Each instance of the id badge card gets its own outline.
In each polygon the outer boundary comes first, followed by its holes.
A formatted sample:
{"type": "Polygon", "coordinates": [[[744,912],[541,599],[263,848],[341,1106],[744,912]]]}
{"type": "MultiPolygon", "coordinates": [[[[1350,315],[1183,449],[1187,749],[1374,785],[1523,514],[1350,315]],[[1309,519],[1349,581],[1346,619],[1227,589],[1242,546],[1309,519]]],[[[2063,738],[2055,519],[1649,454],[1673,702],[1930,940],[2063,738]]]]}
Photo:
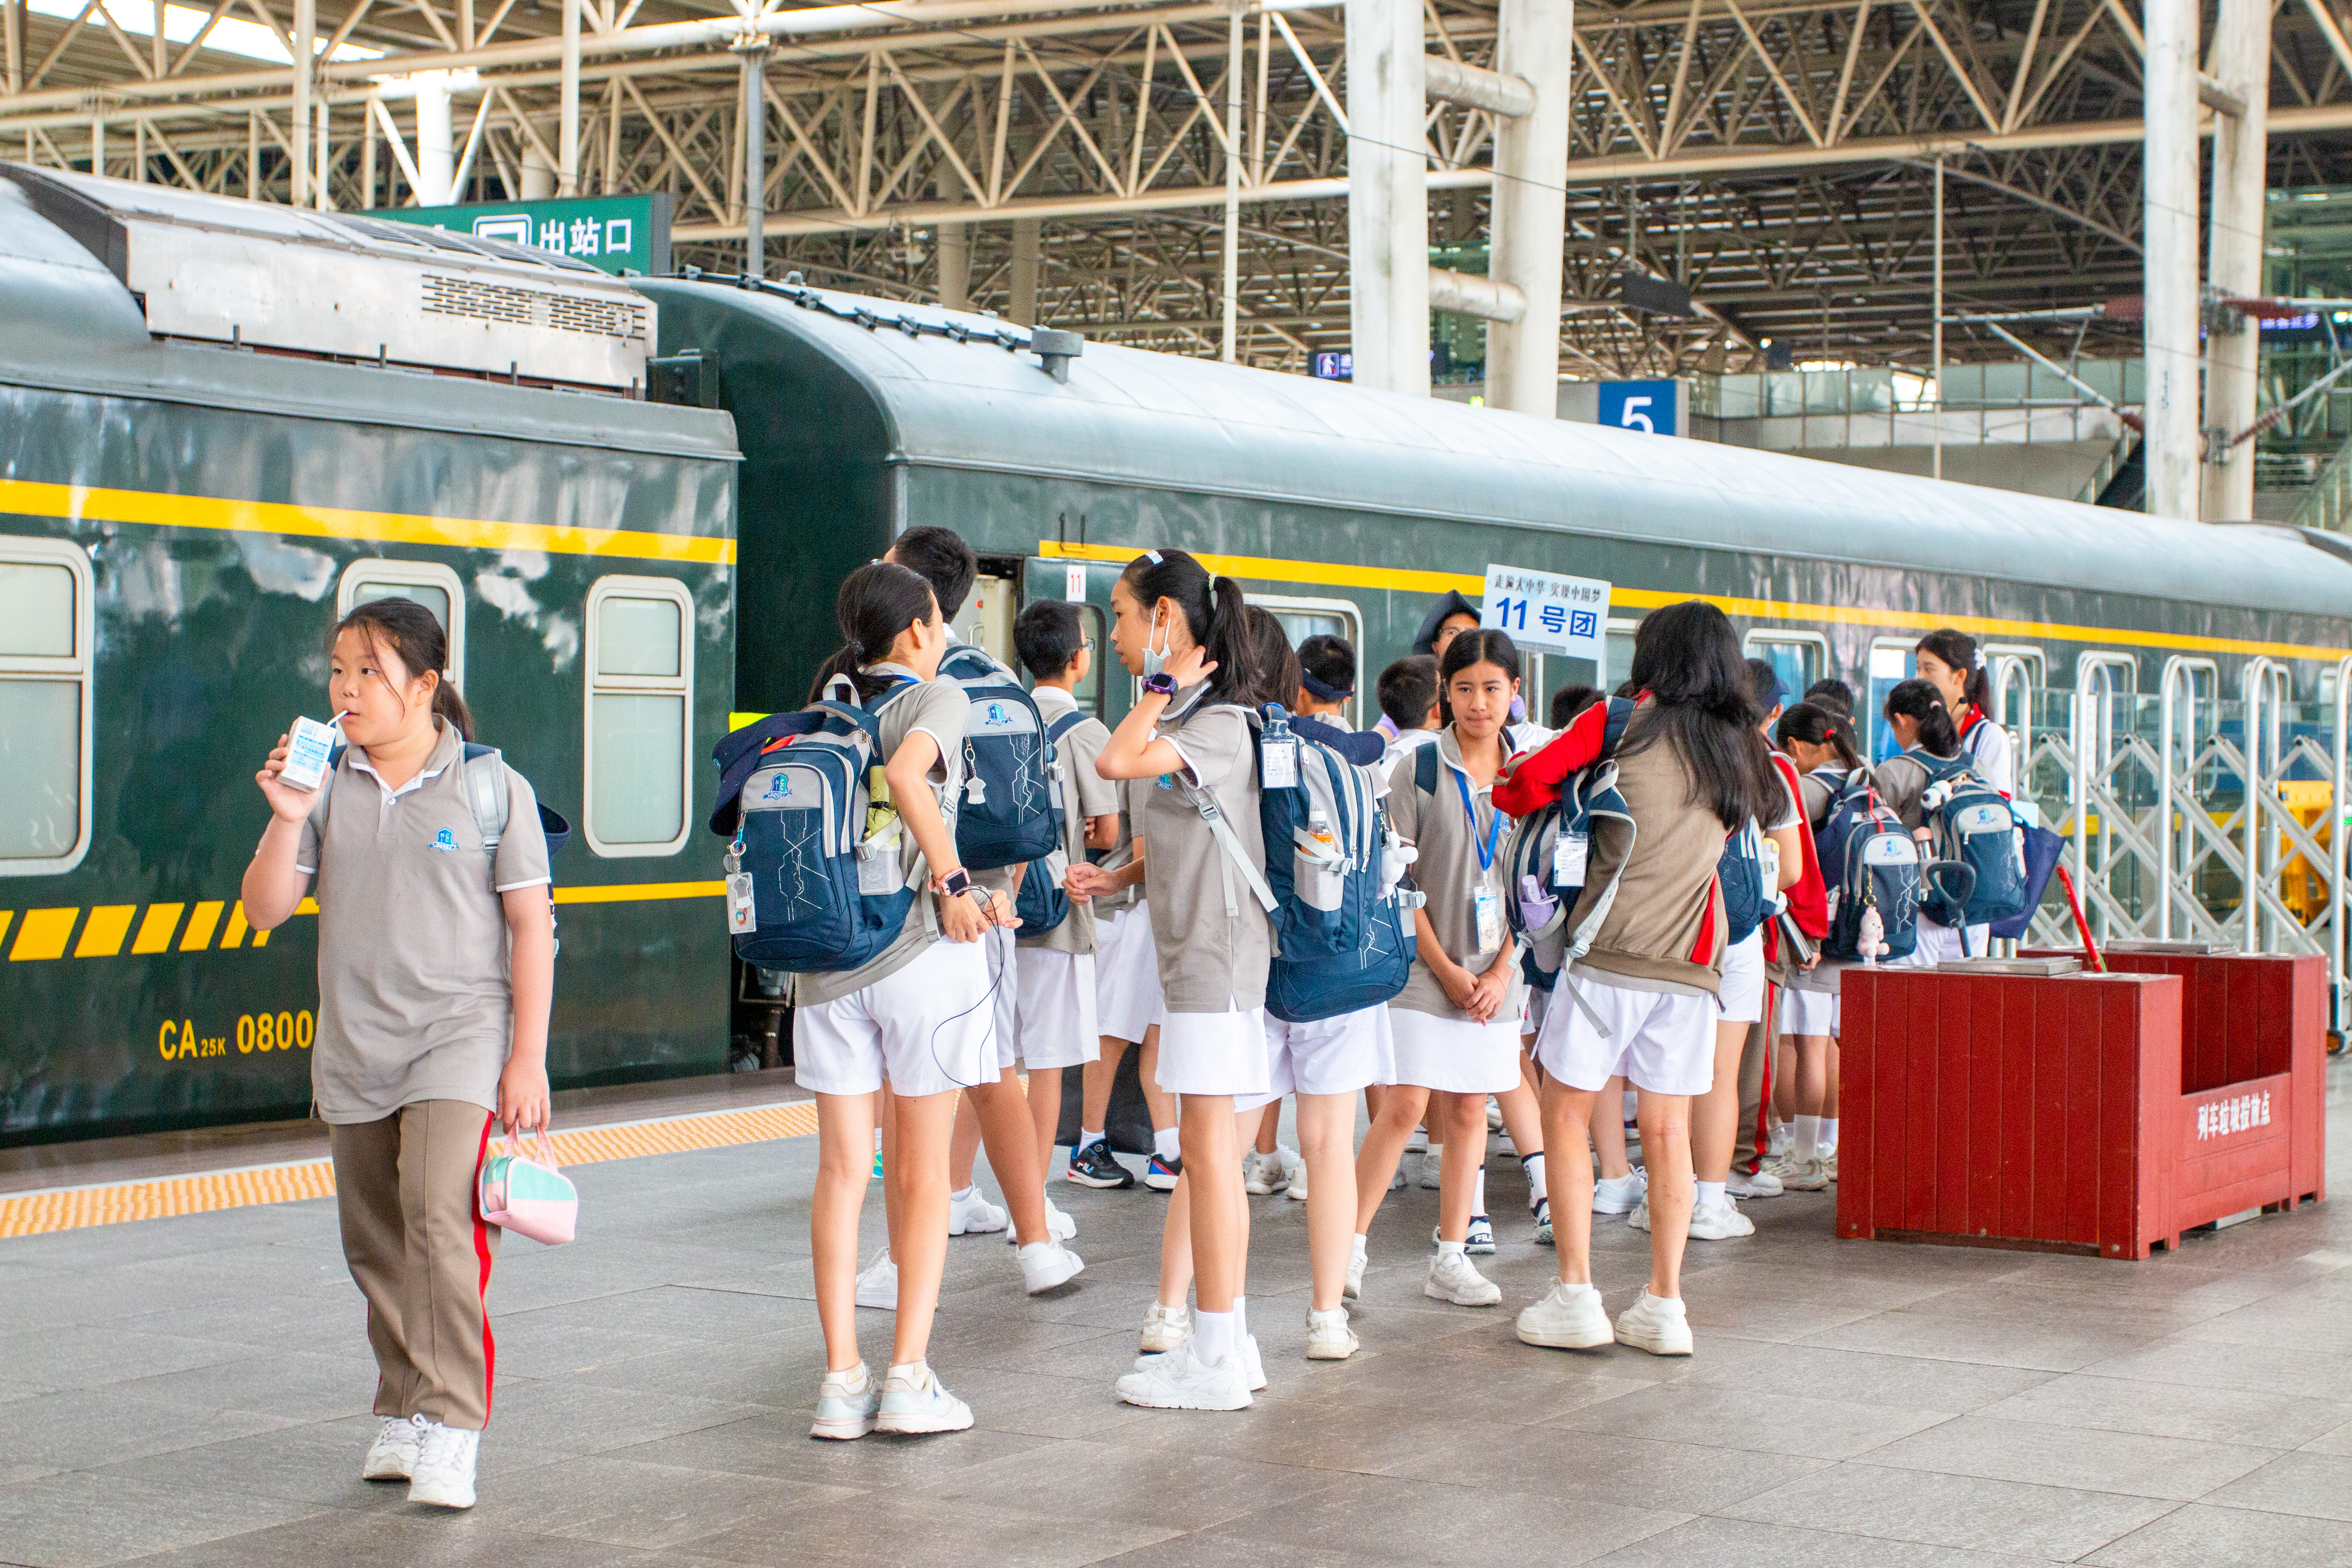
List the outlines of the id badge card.
{"type": "Polygon", "coordinates": [[[1482,882],[1474,887],[1473,897],[1478,949],[1482,953],[1496,952],[1504,945],[1505,927],[1499,895],[1491,885],[1482,882]]]}
{"type": "Polygon", "coordinates": [[[750,873],[737,872],[725,878],[727,896],[729,928],[731,934],[748,934],[756,929],[753,878],[750,873]]]}
{"type": "Polygon", "coordinates": [[[1589,850],[1589,836],[1582,832],[1562,831],[1556,839],[1553,859],[1553,881],[1559,888],[1581,887],[1585,879],[1589,850]]]}
{"type": "Polygon", "coordinates": [[[1261,789],[1287,789],[1297,787],[1298,780],[1298,748],[1296,739],[1268,739],[1261,745],[1261,789]]]}

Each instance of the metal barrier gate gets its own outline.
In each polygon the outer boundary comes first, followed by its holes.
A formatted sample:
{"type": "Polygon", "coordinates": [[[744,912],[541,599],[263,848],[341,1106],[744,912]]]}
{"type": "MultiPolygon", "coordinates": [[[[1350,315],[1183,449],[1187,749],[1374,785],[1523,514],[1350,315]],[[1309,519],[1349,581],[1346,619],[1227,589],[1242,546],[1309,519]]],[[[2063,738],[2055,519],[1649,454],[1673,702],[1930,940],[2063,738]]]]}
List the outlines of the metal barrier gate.
{"type": "MultiPolygon", "coordinates": [[[[2339,662],[2318,703],[2295,704],[2286,668],[2264,657],[2247,662],[2234,697],[2223,697],[2214,660],[2180,655],[2167,661],[2158,694],[2137,692],[2128,661],[2086,655],[2073,692],[2030,686],[2024,668],[1992,670],[1997,715],[2015,739],[2020,799],[2068,841],[2065,856],[2097,939],[2199,940],[2252,953],[2317,953],[2328,959],[2336,1021],[2347,1017],[2347,731],[2352,731],[2352,655],[2339,662]]],[[[2075,939],[2061,894],[2053,885],[2032,924],[2032,942],[2072,946],[2075,939]]]]}

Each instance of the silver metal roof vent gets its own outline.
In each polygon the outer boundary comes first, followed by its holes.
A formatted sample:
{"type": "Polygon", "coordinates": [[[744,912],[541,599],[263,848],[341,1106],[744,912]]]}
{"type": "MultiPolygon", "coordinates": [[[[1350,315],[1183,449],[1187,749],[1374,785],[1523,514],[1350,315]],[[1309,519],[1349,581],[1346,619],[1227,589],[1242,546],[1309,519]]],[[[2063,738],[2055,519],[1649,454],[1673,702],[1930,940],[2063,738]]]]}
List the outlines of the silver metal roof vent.
{"type": "Polygon", "coordinates": [[[74,237],[143,301],[149,330],[160,336],[538,383],[621,391],[642,385],[656,335],[655,306],[620,279],[583,264],[532,248],[353,215],[328,213],[2,163],[0,175],[23,186],[40,215],[74,237]]]}

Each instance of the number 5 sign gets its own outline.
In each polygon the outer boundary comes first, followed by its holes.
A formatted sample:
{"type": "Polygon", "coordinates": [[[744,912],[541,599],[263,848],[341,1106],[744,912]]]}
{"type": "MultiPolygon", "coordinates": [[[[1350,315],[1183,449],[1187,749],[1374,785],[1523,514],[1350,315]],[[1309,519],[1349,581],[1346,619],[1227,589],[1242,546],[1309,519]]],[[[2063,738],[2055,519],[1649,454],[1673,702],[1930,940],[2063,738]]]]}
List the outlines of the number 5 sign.
{"type": "Polygon", "coordinates": [[[1492,564],[1486,569],[1481,626],[1502,630],[1524,649],[1601,661],[1604,656],[1604,636],[1612,585],[1606,582],[1492,564]]]}
{"type": "Polygon", "coordinates": [[[1604,426],[1652,434],[1678,435],[1684,433],[1685,397],[1683,383],[1673,380],[1602,382],[1598,386],[1598,422],[1604,426]]]}

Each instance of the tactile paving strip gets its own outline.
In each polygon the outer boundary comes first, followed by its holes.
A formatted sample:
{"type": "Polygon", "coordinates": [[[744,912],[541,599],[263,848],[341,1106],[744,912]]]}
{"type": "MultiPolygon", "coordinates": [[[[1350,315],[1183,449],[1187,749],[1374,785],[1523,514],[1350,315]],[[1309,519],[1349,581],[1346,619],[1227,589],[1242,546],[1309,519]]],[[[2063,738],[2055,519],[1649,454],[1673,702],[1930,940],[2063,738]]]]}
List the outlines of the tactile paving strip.
{"type": "MultiPolygon", "coordinates": [[[[79,1228],[333,1195],[335,1188],[331,1162],[319,1159],[132,1182],[52,1189],[0,1197],[0,1239],[79,1228]]],[[[803,1101],[583,1128],[551,1134],[557,1161],[568,1166],[806,1136],[819,1130],[815,1104],[803,1101]]]]}

